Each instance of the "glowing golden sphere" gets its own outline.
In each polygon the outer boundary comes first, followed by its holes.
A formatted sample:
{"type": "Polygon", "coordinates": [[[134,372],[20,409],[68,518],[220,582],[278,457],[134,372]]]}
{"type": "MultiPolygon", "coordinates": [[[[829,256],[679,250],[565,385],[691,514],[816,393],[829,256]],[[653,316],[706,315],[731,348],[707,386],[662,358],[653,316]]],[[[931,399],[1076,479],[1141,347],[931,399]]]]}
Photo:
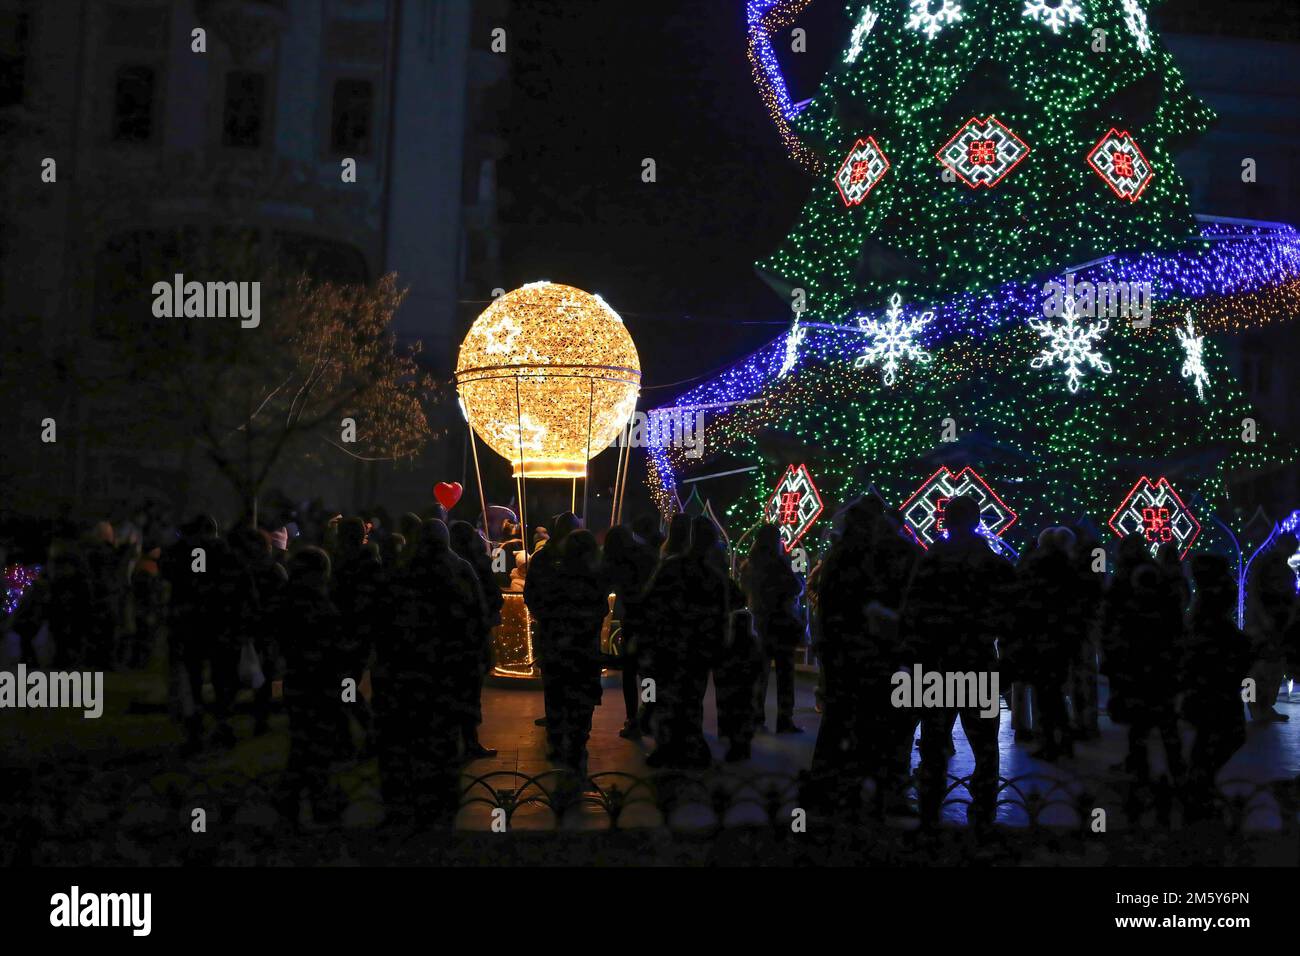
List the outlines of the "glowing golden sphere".
{"type": "Polygon", "coordinates": [[[478,317],[460,347],[455,379],[463,410],[475,432],[492,449],[512,462],[515,478],[569,478],[585,475],[586,461],[610,445],[634,411],[639,393],[640,365],[635,346],[620,317],[600,298],[570,286],[536,281],[500,297],[478,317]]]}

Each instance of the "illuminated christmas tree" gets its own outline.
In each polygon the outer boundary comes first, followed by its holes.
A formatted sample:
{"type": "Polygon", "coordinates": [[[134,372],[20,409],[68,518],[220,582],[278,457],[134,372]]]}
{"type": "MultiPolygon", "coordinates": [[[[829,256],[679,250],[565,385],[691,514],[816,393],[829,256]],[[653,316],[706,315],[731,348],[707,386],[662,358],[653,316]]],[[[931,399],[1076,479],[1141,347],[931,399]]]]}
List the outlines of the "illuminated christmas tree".
{"type": "Polygon", "coordinates": [[[730,510],[739,525],[761,521],[782,474],[802,463],[829,507],[872,490],[905,512],[922,542],[941,522],[944,497],[967,490],[987,501],[987,525],[1018,544],[1045,524],[1086,518],[1096,529],[1143,530],[1153,542],[1212,543],[1211,511],[1229,517],[1228,479],[1275,468],[1287,456],[1235,384],[1217,337],[1295,311],[1300,298],[1300,235],[1288,227],[1197,220],[1171,154],[1214,118],[1190,93],[1147,19],[1147,0],[853,0],[845,8],[843,51],[810,104],[793,104],[772,51],[771,35],[791,24],[810,0],[749,0],[750,50],[755,76],[793,157],[817,176],[807,204],[788,239],[759,268],[797,311],[791,332],[730,370],[678,397],[677,405],[711,408],[703,469],[668,447],[652,453],[652,471],[667,508],[681,472],[749,470],[750,484],[730,510]]]}
{"type": "Polygon", "coordinates": [[[1191,94],[1134,0],[877,0],[848,4],[849,41],[813,100],[791,122],[814,168],[825,170],[793,232],[762,268],[777,282],[806,290],[810,316],[842,320],[900,291],[906,298],[932,297],[1050,271],[1122,249],[1169,247],[1197,235],[1183,181],[1172,163],[1172,151],[1205,129],[1212,116],[1191,94]]]}

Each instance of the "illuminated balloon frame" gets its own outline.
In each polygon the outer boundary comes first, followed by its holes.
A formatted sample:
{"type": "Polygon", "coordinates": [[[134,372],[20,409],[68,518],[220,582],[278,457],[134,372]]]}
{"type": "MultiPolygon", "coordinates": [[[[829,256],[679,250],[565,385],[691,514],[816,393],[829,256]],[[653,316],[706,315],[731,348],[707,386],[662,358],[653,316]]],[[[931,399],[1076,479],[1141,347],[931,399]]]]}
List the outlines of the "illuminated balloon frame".
{"type": "Polygon", "coordinates": [[[493,450],[511,462],[515,478],[577,478],[586,476],[587,461],[610,445],[626,425],[634,411],[639,394],[641,371],[636,348],[619,315],[599,297],[566,285],[537,281],[499,297],[474,323],[461,346],[455,378],[463,412],[476,434],[493,450]]]}

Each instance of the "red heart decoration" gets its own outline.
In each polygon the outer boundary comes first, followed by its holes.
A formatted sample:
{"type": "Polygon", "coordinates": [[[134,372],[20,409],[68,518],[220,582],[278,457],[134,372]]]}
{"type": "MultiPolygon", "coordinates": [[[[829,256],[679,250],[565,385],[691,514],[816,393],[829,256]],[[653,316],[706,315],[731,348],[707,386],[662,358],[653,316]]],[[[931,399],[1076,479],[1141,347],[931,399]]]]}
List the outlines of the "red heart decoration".
{"type": "Polygon", "coordinates": [[[443,507],[450,511],[460,499],[463,493],[463,486],[458,482],[449,483],[445,482],[440,482],[434,486],[434,496],[443,507]]]}

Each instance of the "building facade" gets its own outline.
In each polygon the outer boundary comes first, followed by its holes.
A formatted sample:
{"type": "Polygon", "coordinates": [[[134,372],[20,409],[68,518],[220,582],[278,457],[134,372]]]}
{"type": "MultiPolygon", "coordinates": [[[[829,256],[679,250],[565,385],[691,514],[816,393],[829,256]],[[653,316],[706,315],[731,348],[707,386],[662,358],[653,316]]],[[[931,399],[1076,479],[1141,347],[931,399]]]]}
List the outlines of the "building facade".
{"type": "MultiPolygon", "coordinates": [[[[463,322],[458,307],[463,284],[499,272],[493,165],[503,150],[489,107],[502,93],[509,70],[490,50],[492,24],[504,20],[507,0],[0,0],[0,122],[7,141],[0,158],[5,190],[4,245],[0,249],[0,318],[29,360],[45,369],[47,391],[27,388],[15,424],[13,468],[57,477],[57,494],[45,480],[42,491],[81,512],[143,496],[168,496],[182,509],[198,503],[210,489],[193,462],[171,449],[154,456],[116,455],[111,435],[96,434],[96,422],[119,421],[123,409],[104,409],[72,382],[112,372],[94,368],[102,320],[115,306],[105,277],[129,274],[161,244],[226,231],[273,243],[321,279],[362,283],[394,271],[408,293],[394,324],[400,341],[422,341],[428,371],[446,379],[463,322]],[[57,448],[41,447],[36,435],[47,416],[60,423],[57,448]]],[[[355,506],[410,483],[411,474],[342,459],[312,478],[315,493],[342,506],[355,506]]],[[[148,383],[140,383],[141,412],[148,404],[148,383]]]]}

